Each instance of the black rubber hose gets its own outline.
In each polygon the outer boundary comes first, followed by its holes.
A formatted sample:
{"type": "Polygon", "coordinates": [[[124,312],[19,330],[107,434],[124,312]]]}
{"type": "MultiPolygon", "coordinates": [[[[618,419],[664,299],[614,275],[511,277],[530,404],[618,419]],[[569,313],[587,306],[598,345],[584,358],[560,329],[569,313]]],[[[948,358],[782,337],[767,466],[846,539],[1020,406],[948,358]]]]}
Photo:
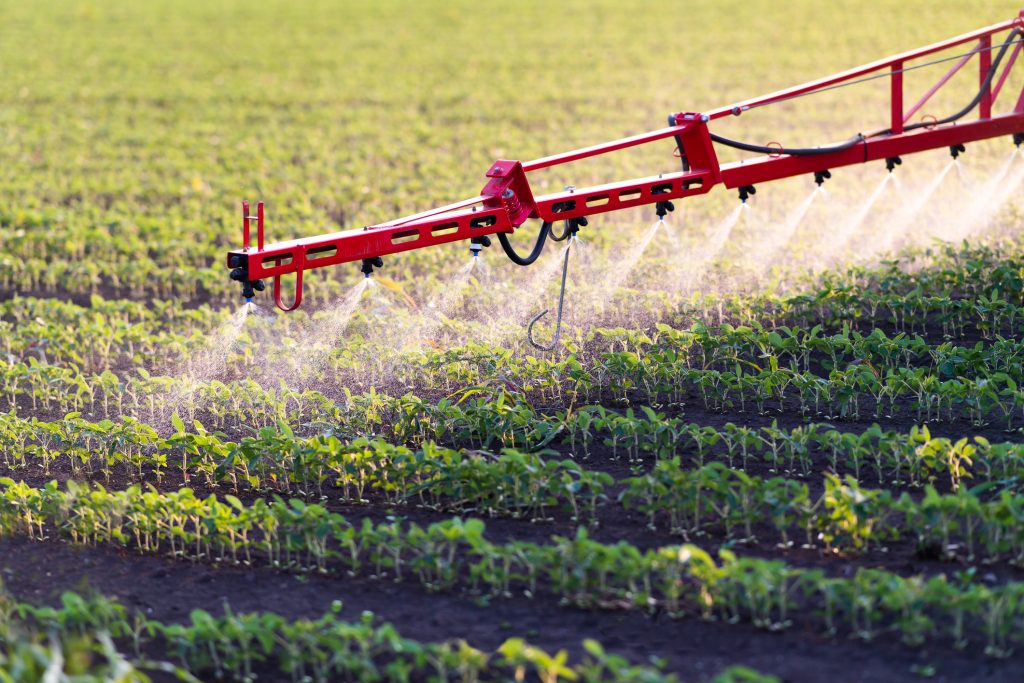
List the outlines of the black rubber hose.
{"type": "Polygon", "coordinates": [[[783,154],[793,156],[811,156],[843,151],[863,142],[865,138],[862,134],[858,134],[849,140],[838,144],[825,147],[807,148],[785,148],[757,145],[734,140],[711,133],[710,137],[714,141],[727,146],[746,151],[765,154],[783,154]]]}
{"type": "Polygon", "coordinates": [[[542,225],[535,244],[530,254],[525,257],[520,256],[508,240],[507,233],[499,232],[497,236],[504,251],[511,261],[521,266],[528,266],[535,262],[541,253],[551,229],[551,223],[545,221],[542,225]]]}
{"type": "Polygon", "coordinates": [[[549,236],[552,241],[561,242],[567,239],[571,233],[570,226],[568,225],[568,221],[563,221],[563,230],[559,235],[553,227],[549,230],[549,236]]]}

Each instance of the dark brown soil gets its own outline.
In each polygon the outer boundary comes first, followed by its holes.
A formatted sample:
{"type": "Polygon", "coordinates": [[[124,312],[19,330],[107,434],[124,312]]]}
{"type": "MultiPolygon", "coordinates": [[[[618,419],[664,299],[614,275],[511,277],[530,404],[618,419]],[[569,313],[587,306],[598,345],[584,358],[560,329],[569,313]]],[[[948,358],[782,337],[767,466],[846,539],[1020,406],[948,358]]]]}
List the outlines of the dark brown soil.
{"type": "Polygon", "coordinates": [[[427,642],[462,637],[478,648],[493,649],[510,636],[523,636],[551,651],[563,648],[579,658],[582,638],[596,638],[611,651],[641,662],[657,656],[686,680],[701,680],[732,664],[744,664],[791,682],[832,680],[850,683],[911,680],[913,666],[935,666],[937,681],[1024,681],[1024,660],[993,661],[976,651],[957,652],[940,644],[914,650],[885,639],[867,644],[845,638],[827,639],[810,623],[799,623],[784,633],[768,633],[744,624],[733,625],[689,619],[674,620],[661,616],[560,607],[546,597],[501,599],[482,605],[472,598],[446,594],[430,594],[413,585],[374,580],[290,575],[272,571],[198,565],[103,548],[76,547],[61,543],[10,539],[0,541],[0,570],[8,590],[23,602],[54,603],[62,591],[98,591],[161,621],[184,621],[194,607],[219,612],[227,602],[235,612],[269,610],[291,618],[320,616],[339,598],[353,620],[363,610],[371,610],[382,620],[391,622],[404,634],[427,642]]]}

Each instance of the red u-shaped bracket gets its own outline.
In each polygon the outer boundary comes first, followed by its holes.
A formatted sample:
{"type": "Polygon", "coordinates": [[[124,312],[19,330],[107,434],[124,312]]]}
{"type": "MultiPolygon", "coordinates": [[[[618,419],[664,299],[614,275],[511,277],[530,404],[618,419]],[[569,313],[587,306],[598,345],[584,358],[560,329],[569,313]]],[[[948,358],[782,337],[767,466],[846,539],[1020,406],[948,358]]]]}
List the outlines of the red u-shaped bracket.
{"type": "Polygon", "coordinates": [[[302,285],[303,271],[300,267],[296,272],[296,277],[294,301],[290,307],[283,305],[281,297],[281,289],[280,285],[281,275],[275,275],[273,278],[273,295],[276,306],[281,310],[285,312],[290,312],[295,310],[300,306],[302,299],[303,286],[302,285]]]}

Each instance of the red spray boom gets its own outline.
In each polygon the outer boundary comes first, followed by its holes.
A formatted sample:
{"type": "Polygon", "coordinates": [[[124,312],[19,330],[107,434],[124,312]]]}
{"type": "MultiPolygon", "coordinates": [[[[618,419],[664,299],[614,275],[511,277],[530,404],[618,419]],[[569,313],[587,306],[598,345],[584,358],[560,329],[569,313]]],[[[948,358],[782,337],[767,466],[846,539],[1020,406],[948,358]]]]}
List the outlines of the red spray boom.
{"type": "Polygon", "coordinates": [[[653,204],[661,217],[674,208],[670,200],[708,193],[717,184],[739,189],[740,200],[745,201],[757,184],[810,173],[820,185],[834,168],[884,159],[890,172],[904,155],[947,146],[955,157],[968,142],[1009,135],[1018,146],[1024,141],[1024,90],[1018,94],[1012,109],[994,115],[998,99],[1024,45],[1024,10],[1014,19],[785,90],[704,113],[677,113],[669,115],[667,128],[531,161],[497,160],[486,173],[488,181],[477,197],[381,224],[283,242],[265,244],[263,202],[258,202],[256,215],[250,215],[248,202],[243,203],[243,248],[229,252],[226,260],[233,279],[241,282],[247,301],[264,288],[263,278],[272,278],[274,302],[283,311],[298,309],[302,299],[302,277],[305,270],[359,261],[366,276],[382,264],[382,256],[468,239],[473,252],[490,245],[490,235],[496,235],[507,255],[519,265],[530,265],[540,254],[547,238],[562,240],[586,224],[588,215],[653,204]],[[778,143],[759,145],[735,141],[710,132],[713,121],[760,107],[876,78],[888,78],[891,89],[888,128],[854,137],[840,144],[809,148],[787,148],[778,143]],[[681,162],[680,172],[577,189],[535,197],[527,180],[530,172],[663,140],[670,141],[681,162]],[[930,115],[911,123],[923,106],[962,68],[976,59],[979,81],[979,92],[962,110],[940,119],[930,115]],[[954,62],[948,72],[909,108],[904,105],[903,75],[907,71],[946,61],[954,62]],[[529,256],[518,255],[507,237],[530,218],[544,221],[536,243],[529,256]],[[738,163],[720,165],[715,152],[716,143],[761,155],[738,163]],[[294,301],[288,306],[281,300],[281,277],[296,274],[294,301]],[[954,57],[919,64],[914,61],[966,44],[971,49],[954,57]],[[562,235],[555,236],[551,225],[565,220],[562,235]],[[250,226],[256,221],[257,245],[252,247],[250,226]],[[975,110],[977,117],[965,120],[975,110]]]}

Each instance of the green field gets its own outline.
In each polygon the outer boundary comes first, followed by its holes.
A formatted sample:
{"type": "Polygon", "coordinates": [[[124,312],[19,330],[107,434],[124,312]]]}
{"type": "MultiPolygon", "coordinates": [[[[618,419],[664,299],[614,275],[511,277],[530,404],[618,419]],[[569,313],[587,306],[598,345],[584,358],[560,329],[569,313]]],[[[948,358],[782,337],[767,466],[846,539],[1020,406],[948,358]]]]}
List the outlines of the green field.
{"type": "MultiPolygon", "coordinates": [[[[351,264],[307,274],[303,309],[279,314],[266,293],[247,308],[224,266],[225,252],[240,245],[240,201],[266,201],[270,241],[366,226],[477,195],[495,158],[528,159],[662,127],[668,112],[705,111],[1015,17],[1014,3],[901,0],[510,3],[232,0],[0,2],[0,681],[287,680],[793,681],[1024,680],[1024,243],[1020,236],[1024,158],[1005,138],[973,144],[955,164],[943,149],[910,157],[890,176],[882,163],[837,170],[821,193],[807,177],[767,185],[741,210],[732,190],[680,201],[664,227],[649,208],[595,216],[571,247],[564,335],[551,352],[526,344],[526,322],[557,302],[562,246],[552,244],[535,268],[517,268],[494,246],[473,262],[461,243],[392,256],[370,282],[351,264]]],[[[759,144],[820,145],[888,124],[888,83],[882,79],[726,119],[715,131],[759,144]]],[[[679,165],[667,143],[530,175],[536,194],[672,171],[679,165]]],[[[964,70],[921,113],[941,116],[959,108],[977,92],[977,68],[964,70]]],[[[907,93],[922,92],[944,73],[941,65],[907,73],[907,93]]],[[[1004,110],[1024,85],[1019,64],[1005,84],[1004,110]]],[[[513,239],[522,252],[538,231],[528,224],[513,239]]],[[[551,338],[551,313],[537,335],[551,338]]]]}

